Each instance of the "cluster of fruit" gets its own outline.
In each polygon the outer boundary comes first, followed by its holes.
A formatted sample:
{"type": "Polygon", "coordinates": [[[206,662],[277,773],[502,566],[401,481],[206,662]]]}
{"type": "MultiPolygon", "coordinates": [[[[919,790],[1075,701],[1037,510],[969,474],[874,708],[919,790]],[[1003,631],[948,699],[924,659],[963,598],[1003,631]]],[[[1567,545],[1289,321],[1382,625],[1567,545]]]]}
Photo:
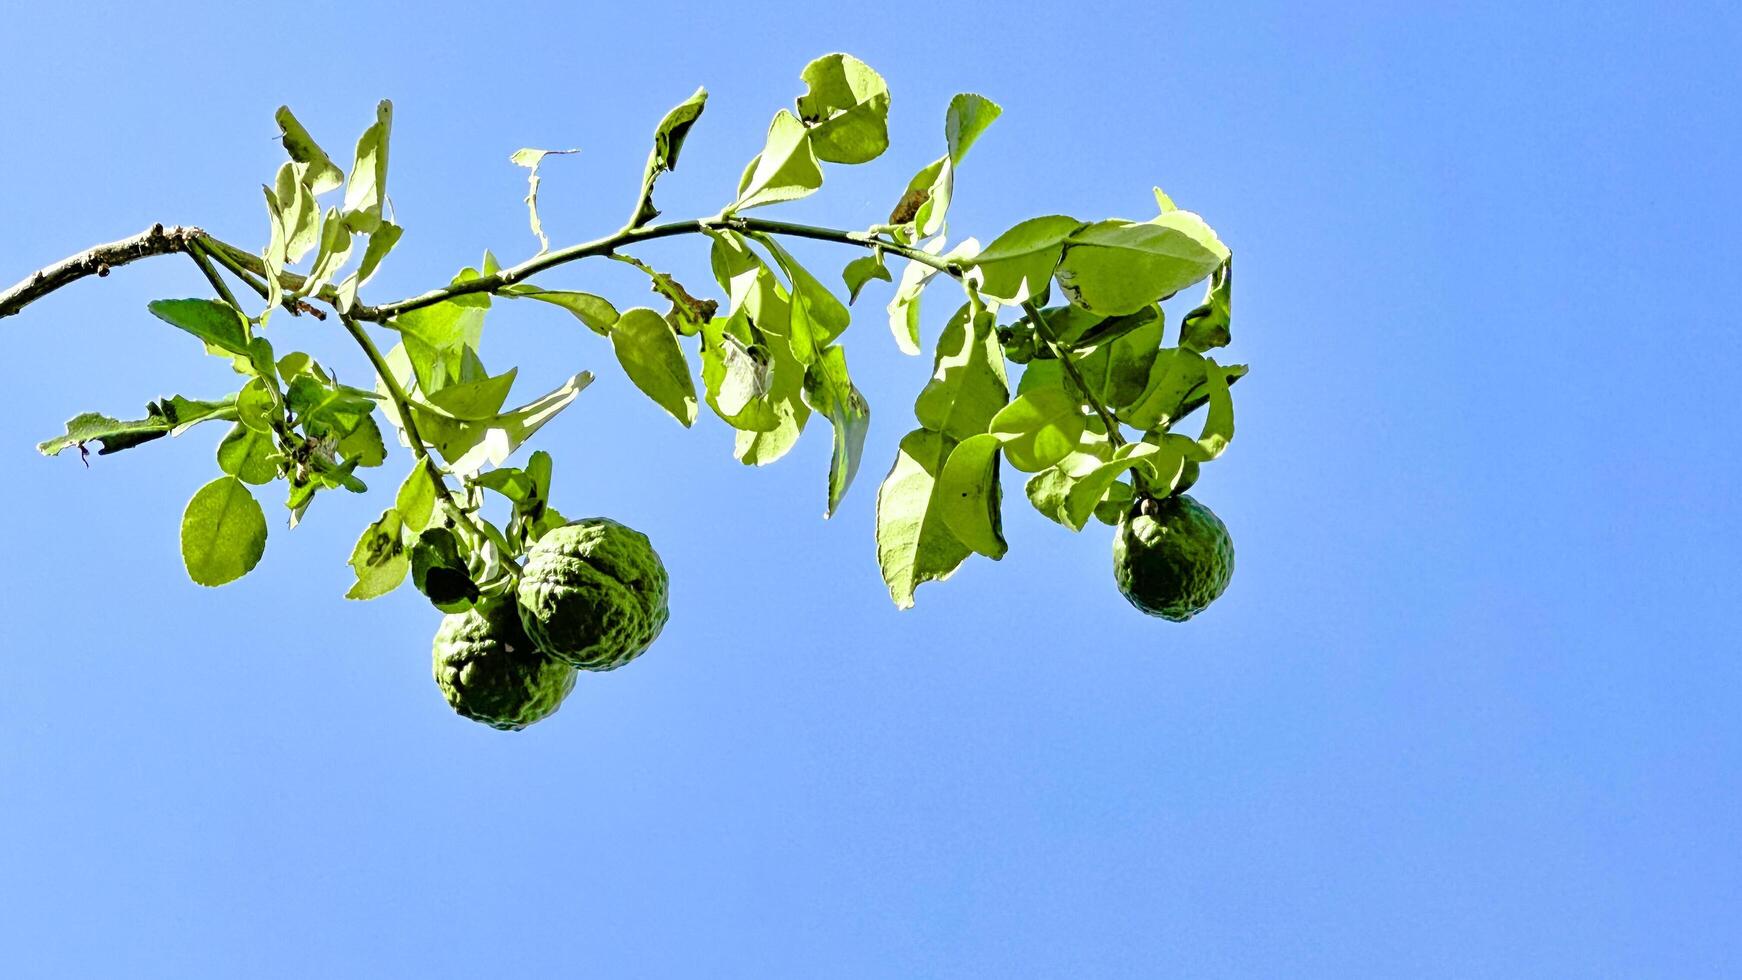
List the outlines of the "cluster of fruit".
{"type": "Polygon", "coordinates": [[[635,659],[653,643],[668,619],[668,578],[662,563],[645,534],[606,518],[588,518],[548,531],[529,552],[515,591],[444,618],[433,643],[433,675],[447,702],[462,716],[505,730],[519,730],[554,713],[572,689],[579,670],[608,671],[635,659]]]}

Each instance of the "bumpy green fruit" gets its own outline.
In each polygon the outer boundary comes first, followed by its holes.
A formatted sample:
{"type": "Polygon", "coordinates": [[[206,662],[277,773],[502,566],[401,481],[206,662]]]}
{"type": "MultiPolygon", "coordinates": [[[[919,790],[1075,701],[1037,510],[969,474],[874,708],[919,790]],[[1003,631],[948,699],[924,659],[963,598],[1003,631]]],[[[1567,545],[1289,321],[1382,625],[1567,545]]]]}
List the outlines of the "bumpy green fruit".
{"type": "Polygon", "coordinates": [[[446,615],[438,629],[433,646],[433,670],[436,681],[448,703],[461,715],[502,730],[519,730],[554,713],[575,684],[576,672],[571,665],[542,654],[526,635],[512,601],[499,601],[480,609],[446,615]]]}
{"type": "Polygon", "coordinates": [[[639,656],[656,639],[668,617],[668,579],[663,565],[645,534],[606,518],[588,518],[551,530],[530,550],[518,589],[519,613],[527,633],[543,652],[586,670],[611,670],[639,656]]]}
{"type": "Polygon", "coordinates": [[[1181,623],[1206,608],[1224,592],[1232,576],[1234,556],[1232,541],[1225,524],[1209,509],[1188,495],[1180,494],[1161,500],[1141,500],[1120,527],[1113,544],[1114,570],[1117,586],[1133,606],[1146,613],[1181,623]]]}

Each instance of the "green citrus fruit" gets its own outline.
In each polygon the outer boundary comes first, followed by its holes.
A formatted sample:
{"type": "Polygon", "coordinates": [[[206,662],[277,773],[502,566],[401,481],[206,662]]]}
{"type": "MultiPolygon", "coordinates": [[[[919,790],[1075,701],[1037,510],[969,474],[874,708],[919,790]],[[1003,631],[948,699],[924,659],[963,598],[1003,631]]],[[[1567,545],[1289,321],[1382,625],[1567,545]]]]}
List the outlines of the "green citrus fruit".
{"type": "Polygon", "coordinates": [[[1232,576],[1234,557],[1232,540],[1224,523],[1209,509],[1188,495],[1180,494],[1160,500],[1141,499],[1118,530],[1113,543],[1114,573],[1119,589],[1133,606],[1146,613],[1181,623],[1205,609],[1224,592],[1232,576]]]}
{"type": "Polygon", "coordinates": [[[504,601],[444,617],[433,643],[433,675],[447,702],[461,715],[502,730],[519,730],[554,713],[573,687],[577,673],[572,666],[541,654],[526,635],[512,603],[504,601]]]}
{"type": "Polygon", "coordinates": [[[668,579],[662,563],[645,534],[606,518],[588,518],[547,532],[529,552],[517,592],[521,621],[535,644],[545,653],[585,670],[611,670],[639,656],[656,639],[668,617],[668,579]]]}

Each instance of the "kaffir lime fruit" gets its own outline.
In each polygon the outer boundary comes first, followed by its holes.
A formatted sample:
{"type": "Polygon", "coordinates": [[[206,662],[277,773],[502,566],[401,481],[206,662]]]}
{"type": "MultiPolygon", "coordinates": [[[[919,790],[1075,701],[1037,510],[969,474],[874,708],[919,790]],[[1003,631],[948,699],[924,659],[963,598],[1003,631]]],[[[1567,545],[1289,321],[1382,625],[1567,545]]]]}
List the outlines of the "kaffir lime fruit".
{"type": "Polygon", "coordinates": [[[577,673],[571,665],[542,654],[526,635],[512,601],[499,601],[484,607],[447,615],[438,629],[433,646],[433,676],[449,704],[461,715],[503,730],[519,730],[554,713],[573,687],[577,673]]]}
{"type": "Polygon", "coordinates": [[[656,639],[668,617],[668,580],[664,566],[645,534],[604,517],[579,520],[546,533],[531,549],[517,590],[520,616],[528,635],[543,652],[582,669],[603,671],[616,668],[639,656],[656,639]]]}
{"type": "Polygon", "coordinates": [[[1118,529],[1113,545],[1114,573],[1119,589],[1133,606],[1147,614],[1182,623],[1203,610],[1224,592],[1232,576],[1234,559],[1233,544],[1226,526],[1212,511],[1188,495],[1180,494],[1159,500],[1141,499],[1118,529]]]}

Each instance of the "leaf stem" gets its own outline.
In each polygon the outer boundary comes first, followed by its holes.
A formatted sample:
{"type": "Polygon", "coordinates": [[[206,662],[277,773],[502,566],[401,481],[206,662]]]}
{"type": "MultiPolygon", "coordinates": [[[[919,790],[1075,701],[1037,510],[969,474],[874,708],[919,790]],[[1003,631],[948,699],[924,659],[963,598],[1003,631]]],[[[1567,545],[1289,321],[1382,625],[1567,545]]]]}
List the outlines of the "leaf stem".
{"type": "MultiPolygon", "coordinates": [[[[339,314],[340,321],[365,354],[394,405],[416,461],[426,468],[439,496],[452,511],[469,524],[480,540],[488,541],[489,537],[469,510],[462,507],[451,491],[419,431],[410,397],[396,377],[378,347],[362,325],[351,316],[339,314]]],[[[519,580],[519,567],[504,555],[504,564],[513,578],[519,580]]]]}
{"type": "Polygon", "coordinates": [[[1085,403],[1094,410],[1106,427],[1109,443],[1115,451],[1126,444],[1116,417],[1095,396],[1071,356],[1067,347],[1058,340],[1039,309],[1031,300],[1024,300],[1022,306],[1037,334],[1054,354],[1067,374],[1079,390],[1085,403]]]}
{"type": "MultiPolygon", "coordinates": [[[[256,257],[208,235],[202,235],[195,242],[208,255],[215,259],[263,299],[269,298],[269,291],[266,285],[248,265],[238,259],[238,254],[252,260],[256,257]]],[[[326,314],[314,307],[287,296],[281,302],[281,306],[293,315],[308,313],[320,320],[325,320],[326,314]]],[[[259,276],[265,275],[264,263],[258,263],[259,276]]],[[[332,303],[337,309],[335,294],[332,303]]],[[[290,277],[288,273],[280,280],[290,277]]]]}
{"type": "Polygon", "coordinates": [[[245,314],[241,305],[231,290],[218,273],[200,242],[196,239],[189,242],[188,254],[214,289],[224,301],[239,313],[245,314]]]}

